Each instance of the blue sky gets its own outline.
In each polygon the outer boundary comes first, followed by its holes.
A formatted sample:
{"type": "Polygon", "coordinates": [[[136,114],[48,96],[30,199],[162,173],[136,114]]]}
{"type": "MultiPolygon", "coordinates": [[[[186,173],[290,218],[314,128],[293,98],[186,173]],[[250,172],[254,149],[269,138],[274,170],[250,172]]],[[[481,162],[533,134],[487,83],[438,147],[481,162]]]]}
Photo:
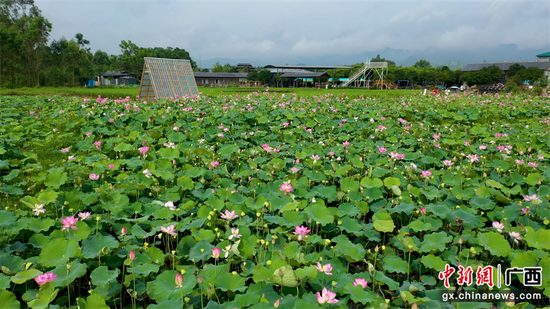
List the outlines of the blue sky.
{"type": "Polygon", "coordinates": [[[112,54],[120,54],[120,40],[129,40],[143,47],[178,47],[186,49],[197,63],[201,59],[203,67],[211,65],[212,61],[233,62],[246,61],[255,65],[295,63],[318,64],[347,64],[361,62],[378,54],[406,65],[424,57],[434,64],[461,61],[462,66],[468,62],[534,60],[536,54],[550,51],[550,1],[400,1],[261,1],[209,1],[97,0],[93,1],[71,0],[35,0],[36,4],[53,25],[51,40],[64,36],[71,39],[79,31],[90,41],[92,50],[100,49],[112,54]]]}

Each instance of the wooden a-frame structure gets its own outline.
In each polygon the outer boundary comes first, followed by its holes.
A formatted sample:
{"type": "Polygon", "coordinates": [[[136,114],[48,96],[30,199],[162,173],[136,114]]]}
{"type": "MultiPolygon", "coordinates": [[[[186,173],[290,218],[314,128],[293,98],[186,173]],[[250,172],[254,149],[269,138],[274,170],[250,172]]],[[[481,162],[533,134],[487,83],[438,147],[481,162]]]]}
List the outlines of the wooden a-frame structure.
{"type": "Polygon", "coordinates": [[[142,76],[139,93],[140,99],[149,101],[154,99],[171,98],[194,95],[198,95],[198,90],[190,62],[189,60],[179,59],[172,59],[145,57],[145,61],[142,76]]]}

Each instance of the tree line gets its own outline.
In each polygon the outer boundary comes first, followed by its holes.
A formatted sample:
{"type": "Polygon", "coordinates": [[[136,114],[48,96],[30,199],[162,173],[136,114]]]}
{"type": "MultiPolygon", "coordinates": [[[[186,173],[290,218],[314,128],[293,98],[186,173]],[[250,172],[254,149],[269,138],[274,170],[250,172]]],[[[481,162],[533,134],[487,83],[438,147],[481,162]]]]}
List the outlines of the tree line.
{"type": "Polygon", "coordinates": [[[8,88],[46,86],[80,86],[97,75],[110,71],[125,71],[140,77],[142,72],[145,57],[153,57],[190,60],[193,68],[197,67],[187,51],[183,49],[168,47],[143,48],[138,46],[130,41],[122,41],[119,46],[121,50],[121,55],[111,55],[98,49],[94,54],[89,47],[90,41],[84,38],[84,34],[78,33],[71,40],[64,37],[48,43],[52,25],[47,19],[42,16],[39,8],[34,4],[34,0],[0,0],[0,86],[8,88]]]}

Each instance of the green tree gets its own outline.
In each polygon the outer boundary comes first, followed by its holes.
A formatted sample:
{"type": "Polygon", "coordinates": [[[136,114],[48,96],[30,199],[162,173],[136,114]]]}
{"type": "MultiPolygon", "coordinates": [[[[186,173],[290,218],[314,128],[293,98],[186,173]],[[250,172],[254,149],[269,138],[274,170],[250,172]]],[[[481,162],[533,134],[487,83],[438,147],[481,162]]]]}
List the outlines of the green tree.
{"type": "Polygon", "coordinates": [[[385,59],[380,57],[380,53],[379,55],[378,53],[376,57],[371,59],[370,61],[373,62],[388,62],[388,66],[394,66],[397,64],[394,61],[385,59]]]}
{"type": "Polygon", "coordinates": [[[269,83],[271,79],[271,73],[270,71],[266,69],[262,69],[262,70],[258,72],[258,79],[261,83],[265,85],[265,84],[269,84],[269,83]]]}
{"type": "Polygon", "coordinates": [[[430,68],[431,66],[430,62],[424,59],[422,59],[418,61],[413,65],[413,67],[418,68],[430,68]]]}

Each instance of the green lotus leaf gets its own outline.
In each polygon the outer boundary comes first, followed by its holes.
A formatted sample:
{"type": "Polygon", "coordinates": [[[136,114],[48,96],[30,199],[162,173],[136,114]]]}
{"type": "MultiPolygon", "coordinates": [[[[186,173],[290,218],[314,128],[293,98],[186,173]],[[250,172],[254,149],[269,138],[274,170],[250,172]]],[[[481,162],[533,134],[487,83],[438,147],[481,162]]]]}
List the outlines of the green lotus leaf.
{"type": "Polygon", "coordinates": [[[202,260],[206,260],[210,258],[212,254],[212,250],[214,247],[210,242],[205,240],[201,240],[196,243],[191,249],[189,253],[189,259],[198,262],[202,260]]]}
{"type": "Polygon", "coordinates": [[[10,211],[6,211],[2,210],[1,212],[0,210],[0,227],[10,226],[11,225],[15,225],[16,223],[16,218],[14,214],[10,211]]]}
{"type": "Polygon", "coordinates": [[[189,177],[192,178],[196,178],[202,176],[206,171],[206,169],[201,167],[194,167],[192,168],[187,170],[185,174],[189,177]]]}
{"type": "Polygon", "coordinates": [[[77,279],[83,276],[87,273],[87,265],[82,263],[78,260],[74,260],[74,261],[66,265],[60,265],[55,268],[52,272],[57,275],[56,279],[54,282],[55,286],[65,287],[73,282],[77,279]],[[69,272],[67,271],[69,266],[69,272]]]}
{"type": "Polygon", "coordinates": [[[217,275],[214,282],[215,282],[215,286],[224,291],[230,291],[234,292],[237,291],[244,292],[247,288],[245,281],[239,274],[233,274],[226,272],[217,275]]]}
{"type": "Polygon", "coordinates": [[[384,262],[383,267],[385,271],[392,273],[398,273],[405,274],[408,272],[409,268],[409,264],[405,261],[397,256],[388,256],[384,258],[384,262]]]}
{"type": "Polygon", "coordinates": [[[477,237],[481,244],[485,246],[485,248],[489,249],[490,253],[497,256],[507,257],[511,250],[511,247],[508,241],[504,237],[503,235],[497,232],[490,232],[486,233],[480,233],[477,237]]]}
{"type": "Polygon", "coordinates": [[[67,263],[67,260],[76,256],[80,250],[79,243],[75,240],[55,239],[50,242],[44,246],[39,256],[39,260],[42,266],[47,267],[51,267],[59,265],[63,265],[67,263]]]}
{"type": "Polygon", "coordinates": [[[92,279],[92,284],[99,286],[105,285],[111,282],[115,281],[120,273],[120,271],[118,268],[114,270],[110,270],[105,266],[101,266],[95,269],[94,270],[90,275],[91,281],[92,279]]]}
{"type": "Polygon", "coordinates": [[[85,302],[83,298],[78,298],[78,303],[80,308],[83,309],[109,309],[109,306],[107,306],[105,301],[103,297],[100,295],[95,293],[87,297],[85,302]]]}
{"type": "Polygon", "coordinates": [[[381,212],[377,213],[375,213],[372,218],[374,224],[374,228],[378,231],[383,232],[391,232],[395,229],[395,225],[393,221],[393,220],[389,214],[381,212]]]}
{"type": "Polygon", "coordinates": [[[523,238],[526,240],[528,245],[536,249],[543,250],[550,250],[550,231],[542,228],[539,229],[535,232],[531,226],[526,227],[527,232],[523,238]]]}
{"type": "Polygon", "coordinates": [[[114,147],[113,150],[118,152],[125,151],[135,150],[135,148],[131,145],[123,142],[114,147]]]}
{"type": "Polygon", "coordinates": [[[350,298],[356,303],[361,303],[365,305],[378,299],[378,296],[373,292],[369,289],[364,289],[359,285],[353,286],[355,285],[346,285],[344,288],[345,292],[350,295],[350,298]]]}
{"type": "Polygon", "coordinates": [[[327,207],[317,204],[312,204],[314,205],[309,205],[305,208],[304,213],[315,222],[319,224],[324,225],[335,222],[334,221],[334,217],[327,207]]]}
{"type": "Polygon", "coordinates": [[[437,232],[439,233],[434,233],[427,235],[425,235],[420,247],[420,252],[429,252],[437,250],[442,252],[445,250],[447,243],[451,242],[453,236],[448,236],[446,232],[437,232]]]}
{"type": "MultiPolygon", "coordinates": [[[[11,282],[10,277],[2,273],[0,273],[0,290],[7,290],[10,288],[11,282]]],[[[271,275],[271,274],[272,273],[268,274],[271,275]]]]}
{"type": "Polygon", "coordinates": [[[119,246],[119,242],[111,235],[103,235],[93,235],[87,238],[82,241],[82,256],[89,259],[97,257],[100,254],[104,255],[108,254],[109,250],[113,248],[117,248],[119,246]]]}
{"type": "Polygon", "coordinates": [[[415,231],[425,231],[433,229],[431,224],[427,222],[423,222],[422,219],[417,219],[410,223],[408,226],[409,227],[415,231]]]}
{"type": "Polygon", "coordinates": [[[401,184],[401,180],[398,178],[392,177],[388,177],[384,179],[384,186],[389,189],[393,187],[394,186],[399,187],[401,184]]]}
{"type": "Polygon", "coordinates": [[[42,274],[42,272],[36,269],[28,269],[30,270],[25,270],[18,273],[11,277],[12,282],[17,284],[21,284],[38,276],[42,274]]]}
{"type": "Polygon", "coordinates": [[[12,292],[5,290],[0,289],[0,291],[1,307],[3,309],[17,309],[21,308],[21,305],[16,296],[12,292]]]}
{"type": "Polygon", "coordinates": [[[218,153],[223,157],[228,157],[232,155],[235,152],[239,150],[239,146],[235,145],[228,145],[221,148],[218,153]]]}
{"type": "Polygon", "coordinates": [[[379,188],[383,186],[383,183],[381,179],[377,178],[368,178],[366,177],[362,179],[360,185],[366,188],[379,188]]]}
{"type": "Polygon", "coordinates": [[[29,306],[34,309],[46,309],[49,305],[55,298],[56,297],[59,290],[55,289],[54,285],[50,282],[48,282],[41,286],[40,290],[37,296],[39,296],[28,303],[29,306]]]}
{"type": "Polygon", "coordinates": [[[55,189],[59,189],[59,187],[65,184],[68,178],[67,171],[66,173],[64,168],[56,168],[51,171],[47,174],[46,181],[43,183],[47,186],[55,189]]]}
{"type": "Polygon", "coordinates": [[[183,300],[180,298],[174,298],[170,299],[167,299],[162,301],[157,304],[153,304],[148,306],[147,309],[156,309],[175,308],[184,308],[183,300]]]}
{"type": "Polygon", "coordinates": [[[190,273],[183,274],[183,283],[182,287],[176,287],[175,277],[178,272],[174,270],[167,270],[158,275],[154,281],[147,282],[146,290],[149,297],[159,303],[165,300],[172,299],[181,299],[183,294],[185,296],[191,293],[197,284],[197,277],[190,273]]]}
{"type": "Polygon", "coordinates": [[[275,270],[269,280],[269,281],[279,285],[281,286],[290,287],[296,287],[299,285],[297,276],[292,267],[288,266],[284,266],[275,270]]]}
{"type": "Polygon", "coordinates": [[[359,188],[359,182],[350,177],[346,177],[340,181],[340,185],[341,189],[345,192],[350,191],[357,191],[359,188]]]}
{"type": "Polygon", "coordinates": [[[443,259],[439,256],[435,256],[434,254],[430,254],[428,255],[423,255],[421,259],[422,264],[427,267],[433,269],[438,272],[443,270],[445,269],[445,265],[449,263],[443,261],[443,259]]]}

